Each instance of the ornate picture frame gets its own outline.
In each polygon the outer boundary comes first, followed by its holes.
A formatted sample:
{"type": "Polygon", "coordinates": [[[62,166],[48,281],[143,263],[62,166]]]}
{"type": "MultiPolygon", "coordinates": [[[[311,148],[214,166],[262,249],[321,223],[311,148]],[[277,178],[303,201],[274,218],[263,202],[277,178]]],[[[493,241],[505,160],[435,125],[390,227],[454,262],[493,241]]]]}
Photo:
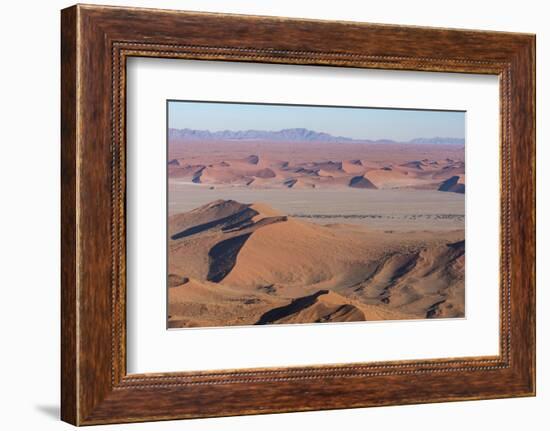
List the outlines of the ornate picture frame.
{"type": "Polygon", "coordinates": [[[535,35],[523,34],[340,22],[144,9],[79,5],[62,10],[61,47],[62,182],[61,186],[62,230],[62,382],[61,417],[66,422],[82,425],[407,404],[527,396],[535,395],[535,35]],[[398,70],[498,75],[500,88],[500,210],[500,282],[500,353],[496,356],[265,368],[131,374],[126,371],[126,90],[126,60],[131,57],[144,57],[398,70]]]}

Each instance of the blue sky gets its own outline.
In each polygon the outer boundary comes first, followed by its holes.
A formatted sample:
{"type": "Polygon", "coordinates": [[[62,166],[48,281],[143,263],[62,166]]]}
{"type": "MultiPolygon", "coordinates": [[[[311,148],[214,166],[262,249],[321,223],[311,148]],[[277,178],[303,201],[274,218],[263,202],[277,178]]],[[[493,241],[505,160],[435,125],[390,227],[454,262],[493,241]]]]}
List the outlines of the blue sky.
{"type": "Polygon", "coordinates": [[[214,131],[225,130],[279,130],[289,128],[305,128],[334,135],[360,139],[389,139],[397,141],[405,141],[420,137],[442,137],[465,138],[465,111],[429,111],[398,109],[331,107],[318,107],[294,105],[281,105],[234,103],[168,101],[169,127],[181,129],[185,128],[214,131]]]}

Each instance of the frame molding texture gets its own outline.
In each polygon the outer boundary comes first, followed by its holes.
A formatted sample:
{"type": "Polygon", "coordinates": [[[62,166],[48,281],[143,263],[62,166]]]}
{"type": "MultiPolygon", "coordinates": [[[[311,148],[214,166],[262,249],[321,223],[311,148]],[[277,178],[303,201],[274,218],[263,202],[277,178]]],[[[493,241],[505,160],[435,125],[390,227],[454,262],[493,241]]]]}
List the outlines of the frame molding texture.
{"type": "Polygon", "coordinates": [[[427,28],[159,10],[79,5],[62,10],[61,43],[62,234],[61,419],[76,425],[298,411],[525,396],[535,395],[535,35],[427,28]],[[501,136],[501,182],[500,355],[493,357],[475,357],[320,366],[128,375],[126,371],[125,274],[125,131],[126,59],[131,56],[368,68],[491,74],[500,76],[501,136]]]}

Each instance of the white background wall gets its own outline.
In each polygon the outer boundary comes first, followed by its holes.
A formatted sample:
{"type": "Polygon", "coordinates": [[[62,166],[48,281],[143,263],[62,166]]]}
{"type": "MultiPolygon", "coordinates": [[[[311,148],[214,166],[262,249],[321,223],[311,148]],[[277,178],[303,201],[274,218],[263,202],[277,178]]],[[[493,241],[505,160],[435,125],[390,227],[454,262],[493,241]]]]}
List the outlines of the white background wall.
{"type": "MultiPolygon", "coordinates": [[[[3,2],[0,17],[2,60],[0,71],[0,197],[0,311],[2,344],[0,358],[0,399],[2,407],[0,426],[4,429],[70,429],[57,419],[59,406],[59,133],[59,10],[72,4],[66,0],[3,2]]],[[[327,430],[352,428],[424,430],[433,426],[445,431],[489,428],[502,430],[531,429],[537,430],[548,429],[550,419],[549,326],[550,296],[544,291],[550,282],[550,252],[543,247],[550,242],[550,230],[543,220],[550,218],[550,169],[543,170],[550,164],[549,137],[550,97],[550,29],[544,0],[496,1],[463,0],[454,2],[411,0],[375,2],[344,0],[333,1],[257,0],[106,1],[102,4],[107,4],[358,21],[526,32],[537,33],[537,47],[538,233],[538,397],[532,398],[273,415],[99,427],[95,429],[194,430],[253,430],[308,429],[327,430]]]]}

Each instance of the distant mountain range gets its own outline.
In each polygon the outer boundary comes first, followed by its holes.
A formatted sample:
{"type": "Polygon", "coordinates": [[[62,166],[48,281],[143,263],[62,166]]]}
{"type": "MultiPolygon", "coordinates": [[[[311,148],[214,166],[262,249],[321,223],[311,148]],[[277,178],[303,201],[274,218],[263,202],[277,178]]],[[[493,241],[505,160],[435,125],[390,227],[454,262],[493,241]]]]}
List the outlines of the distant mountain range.
{"type": "MultiPolygon", "coordinates": [[[[314,131],[304,128],[299,128],[283,129],[278,131],[252,130],[233,131],[229,130],[219,131],[214,132],[207,130],[199,130],[186,128],[182,129],[169,128],[169,139],[196,140],[261,140],[285,142],[299,142],[354,143],[400,143],[400,142],[387,139],[374,140],[364,139],[356,139],[340,136],[334,136],[327,133],[314,131]]],[[[464,145],[465,140],[461,138],[443,137],[434,137],[430,138],[420,137],[409,140],[405,143],[418,144],[449,144],[464,145]]]]}

